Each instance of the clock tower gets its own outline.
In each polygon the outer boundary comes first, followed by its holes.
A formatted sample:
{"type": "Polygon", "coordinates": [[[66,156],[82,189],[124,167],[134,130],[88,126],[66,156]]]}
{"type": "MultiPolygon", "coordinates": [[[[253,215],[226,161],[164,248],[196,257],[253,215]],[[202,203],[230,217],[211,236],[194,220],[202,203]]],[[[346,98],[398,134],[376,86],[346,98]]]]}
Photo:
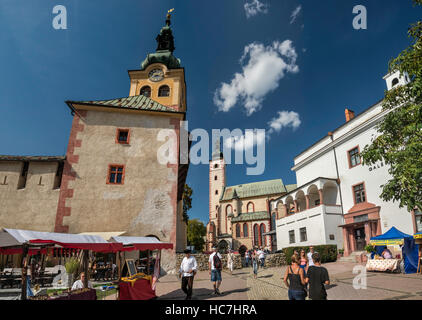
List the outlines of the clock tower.
{"type": "Polygon", "coordinates": [[[170,27],[171,23],[170,14],[167,14],[166,25],[161,29],[159,34],[156,38],[157,44],[156,52],[148,54],[144,61],[141,64],[141,70],[128,70],[131,83],[129,96],[133,96],[144,95],[165,106],[180,112],[186,112],[186,86],[184,73],[184,69],[181,65],[181,61],[172,54],[175,49],[173,33],[170,27]]]}

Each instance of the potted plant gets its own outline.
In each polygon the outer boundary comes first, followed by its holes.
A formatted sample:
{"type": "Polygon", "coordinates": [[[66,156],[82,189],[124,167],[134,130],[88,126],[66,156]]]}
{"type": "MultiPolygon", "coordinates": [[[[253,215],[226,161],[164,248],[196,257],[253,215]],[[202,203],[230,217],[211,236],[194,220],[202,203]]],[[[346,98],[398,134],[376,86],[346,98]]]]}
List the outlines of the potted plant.
{"type": "Polygon", "coordinates": [[[79,269],[80,264],[78,259],[73,257],[66,262],[65,267],[67,275],[67,285],[70,289],[72,287],[74,280],[75,278],[76,280],[77,273],[79,269]]]}
{"type": "Polygon", "coordinates": [[[366,255],[368,260],[372,259],[371,258],[372,251],[373,253],[375,250],[374,246],[373,246],[369,244],[365,246],[365,250],[367,253],[366,255]]]}

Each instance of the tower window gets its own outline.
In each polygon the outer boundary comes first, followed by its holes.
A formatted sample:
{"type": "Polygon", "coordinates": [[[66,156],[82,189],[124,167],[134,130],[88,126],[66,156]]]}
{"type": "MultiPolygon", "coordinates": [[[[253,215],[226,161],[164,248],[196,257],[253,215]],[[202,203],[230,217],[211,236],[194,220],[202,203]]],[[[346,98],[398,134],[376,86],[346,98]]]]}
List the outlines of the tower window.
{"type": "Polygon", "coordinates": [[[124,166],[122,165],[109,165],[109,171],[108,175],[107,184],[123,184],[124,178],[124,166]]]}
{"type": "Polygon", "coordinates": [[[398,78],[394,78],[392,81],[392,87],[393,87],[399,83],[399,82],[398,78]]]}
{"type": "Polygon", "coordinates": [[[170,96],[170,90],[169,86],[165,85],[164,85],[159,88],[158,96],[161,97],[166,97],[170,96]]]}
{"type": "Polygon", "coordinates": [[[19,179],[18,185],[18,189],[24,189],[26,186],[27,177],[29,165],[29,162],[24,162],[22,168],[21,175],[19,179]]]}
{"type": "Polygon", "coordinates": [[[215,194],[218,195],[218,190],[217,191],[216,189],[215,194]]]}
{"type": "Polygon", "coordinates": [[[62,177],[64,166],[64,162],[59,162],[58,165],[55,178],[54,183],[53,189],[57,189],[60,188],[61,184],[62,177]]]}
{"type": "Polygon", "coordinates": [[[151,98],[151,88],[148,86],[143,86],[140,91],[140,95],[142,95],[149,98],[150,96],[151,98]]]}
{"type": "Polygon", "coordinates": [[[123,144],[129,144],[129,129],[117,129],[116,142],[116,143],[123,144]]]}
{"type": "Polygon", "coordinates": [[[215,175],[214,180],[217,180],[217,176],[216,177],[215,175]]]}
{"type": "Polygon", "coordinates": [[[218,164],[216,164],[215,163],[214,168],[218,168],[218,164]]]}

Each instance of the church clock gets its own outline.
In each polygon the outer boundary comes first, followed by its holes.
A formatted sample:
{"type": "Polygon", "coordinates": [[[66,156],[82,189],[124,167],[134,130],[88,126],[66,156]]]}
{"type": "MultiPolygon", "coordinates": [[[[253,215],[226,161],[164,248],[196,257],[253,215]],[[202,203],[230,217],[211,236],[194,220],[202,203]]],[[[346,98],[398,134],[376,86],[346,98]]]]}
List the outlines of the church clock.
{"type": "Polygon", "coordinates": [[[162,70],[160,69],[154,69],[150,71],[148,76],[151,81],[156,82],[160,81],[164,78],[164,74],[162,70]]]}

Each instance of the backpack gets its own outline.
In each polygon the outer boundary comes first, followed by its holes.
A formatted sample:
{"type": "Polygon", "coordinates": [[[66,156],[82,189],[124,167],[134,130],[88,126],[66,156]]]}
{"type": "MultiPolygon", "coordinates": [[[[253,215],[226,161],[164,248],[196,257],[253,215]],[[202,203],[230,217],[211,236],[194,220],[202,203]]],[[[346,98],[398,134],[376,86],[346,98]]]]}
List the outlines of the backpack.
{"type": "Polygon", "coordinates": [[[216,253],[213,258],[214,268],[218,270],[222,269],[222,264],[220,259],[217,254],[218,253],[216,253]]]}

